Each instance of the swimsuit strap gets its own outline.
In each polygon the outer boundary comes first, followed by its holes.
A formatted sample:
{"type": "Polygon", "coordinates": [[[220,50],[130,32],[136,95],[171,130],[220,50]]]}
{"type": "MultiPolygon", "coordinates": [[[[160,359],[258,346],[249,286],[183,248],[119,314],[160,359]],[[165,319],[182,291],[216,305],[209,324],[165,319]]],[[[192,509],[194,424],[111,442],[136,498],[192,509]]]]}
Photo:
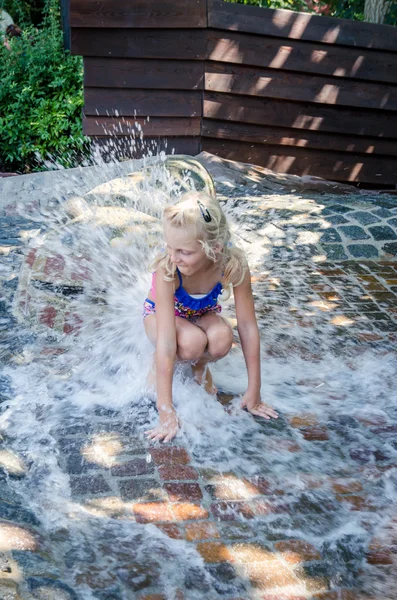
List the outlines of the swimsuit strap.
{"type": "Polygon", "coordinates": [[[178,275],[179,281],[179,285],[178,290],[180,286],[181,288],[182,286],[182,277],[180,272],[178,268],[176,268],[176,271],[178,275]]]}

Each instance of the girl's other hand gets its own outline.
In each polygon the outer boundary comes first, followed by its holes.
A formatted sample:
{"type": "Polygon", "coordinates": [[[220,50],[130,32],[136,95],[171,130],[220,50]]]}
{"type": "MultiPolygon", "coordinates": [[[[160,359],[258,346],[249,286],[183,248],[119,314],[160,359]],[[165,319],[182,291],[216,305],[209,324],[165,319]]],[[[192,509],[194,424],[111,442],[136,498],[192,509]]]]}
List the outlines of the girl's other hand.
{"type": "Polygon", "coordinates": [[[276,419],[278,418],[278,414],[273,408],[266,404],[258,397],[246,392],[243,397],[241,408],[245,408],[252,414],[269,420],[272,417],[276,419]]]}
{"type": "Polygon", "coordinates": [[[168,442],[172,440],[176,435],[180,427],[179,421],[176,413],[173,408],[169,411],[159,411],[159,418],[160,422],[158,426],[151,430],[146,431],[145,434],[147,438],[153,441],[159,441],[168,442]]]}

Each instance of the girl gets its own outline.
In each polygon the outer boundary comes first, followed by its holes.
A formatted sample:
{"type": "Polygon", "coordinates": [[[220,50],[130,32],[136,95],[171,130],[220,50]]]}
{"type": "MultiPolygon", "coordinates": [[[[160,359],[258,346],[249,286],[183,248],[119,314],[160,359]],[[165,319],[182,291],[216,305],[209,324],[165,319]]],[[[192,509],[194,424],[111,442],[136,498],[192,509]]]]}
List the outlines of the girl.
{"type": "Polygon", "coordinates": [[[179,423],[172,401],[172,382],[175,361],[190,361],[196,381],[204,384],[207,392],[216,393],[207,364],[226,356],[231,349],[233,338],[232,328],[220,315],[221,307],[217,300],[228,287],[233,286],[238,330],[248,373],[248,388],[243,397],[242,406],[254,415],[266,418],[277,417],[276,412],[260,400],[260,342],[251,287],[251,276],[243,252],[230,245],[230,233],[225,215],[217,201],[202,193],[191,192],[184,195],[175,205],[167,206],[164,212],[164,237],[166,249],[156,257],[151,289],[144,304],[144,325],[147,336],[156,348],[155,359],[159,425],[146,433],[150,440],[169,442],[178,432],[179,423]]]}

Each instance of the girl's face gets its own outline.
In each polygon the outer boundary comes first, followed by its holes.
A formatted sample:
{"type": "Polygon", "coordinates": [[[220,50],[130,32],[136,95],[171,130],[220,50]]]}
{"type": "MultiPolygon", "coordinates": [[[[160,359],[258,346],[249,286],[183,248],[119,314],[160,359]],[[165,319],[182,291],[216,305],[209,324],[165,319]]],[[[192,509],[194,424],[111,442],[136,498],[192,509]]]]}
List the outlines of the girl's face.
{"type": "Polygon", "coordinates": [[[169,223],[165,222],[164,227],[164,239],[168,255],[173,263],[176,265],[183,275],[190,276],[207,267],[211,262],[206,255],[201,245],[197,239],[195,231],[193,227],[180,228],[171,226],[169,223]]]}

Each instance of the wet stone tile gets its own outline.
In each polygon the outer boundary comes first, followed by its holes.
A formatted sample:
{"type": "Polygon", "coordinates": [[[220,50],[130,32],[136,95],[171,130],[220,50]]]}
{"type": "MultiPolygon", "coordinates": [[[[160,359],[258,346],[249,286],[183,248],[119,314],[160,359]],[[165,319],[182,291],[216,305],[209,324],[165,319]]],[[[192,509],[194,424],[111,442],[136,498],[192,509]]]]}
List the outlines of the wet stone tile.
{"type": "Polygon", "coordinates": [[[182,531],[181,530],[176,524],[170,523],[159,523],[161,524],[156,524],[156,527],[171,539],[183,539],[182,531]]]}
{"type": "Polygon", "coordinates": [[[360,258],[374,258],[378,257],[378,251],[376,247],[371,244],[355,244],[351,245],[346,246],[353,257],[360,258]]]}
{"type": "Polygon", "coordinates": [[[207,572],[203,569],[199,567],[192,567],[188,569],[185,578],[185,587],[189,590],[195,590],[199,591],[203,593],[207,593],[211,590],[210,579],[207,572]]]}
{"type": "Polygon", "coordinates": [[[323,247],[323,248],[326,255],[329,260],[344,260],[348,258],[348,257],[345,252],[344,248],[342,244],[328,244],[323,247]]]}
{"type": "Polygon", "coordinates": [[[249,519],[254,518],[255,514],[252,506],[245,502],[219,502],[211,504],[211,512],[213,516],[221,521],[237,521],[240,519],[249,519]]]}
{"type": "MultiPolygon", "coordinates": [[[[255,536],[257,532],[249,525],[243,522],[228,522],[222,523],[216,523],[221,535],[222,539],[231,541],[251,539],[255,536]]],[[[260,525],[257,523],[254,525],[259,527],[265,531],[267,531],[266,526],[260,525]]]]}
{"type": "Polygon", "coordinates": [[[158,465],[169,464],[180,465],[178,464],[185,465],[190,462],[190,458],[187,452],[184,448],[172,447],[166,448],[150,448],[149,452],[152,457],[153,461],[158,465]]]}
{"type": "Polygon", "coordinates": [[[305,440],[310,441],[325,441],[329,440],[329,434],[326,426],[312,426],[310,427],[304,427],[300,429],[301,433],[302,433],[305,440]]]}
{"type": "Polygon", "coordinates": [[[395,242],[391,243],[388,243],[384,244],[383,248],[384,252],[397,256],[397,243],[395,242]]]}
{"type": "Polygon", "coordinates": [[[110,492],[111,490],[109,486],[105,480],[102,475],[90,476],[86,476],[84,475],[80,477],[71,477],[70,482],[72,493],[76,495],[90,495],[106,493],[110,492]]]}
{"type": "Polygon", "coordinates": [[[198,473],[193,467],[181,465],[180,464],[174,465],[165,464],[158,467],[159,474],[162,480],[166,481],[170,481],[174,480],[178,481],[189,480],[198,480],[198,473]]]}
{"type": "Polygon", "coordinates": [[[36,526],[39,525],[39,521],[33,513],[21,505],[15,503],[11,501],[0,500],[0,519],[18,522],[36,526]]]}
{"type": "Polygon", "coordinates": [[[159,565],[145,561],[143,564],[131,562],[124,568],[120,568],[116,571],[119,578],[128,588],[134,592],[137,592],[156,584],[158,580],[160,569],[159,565]]]}
{"type": "Polygon", "coordinates": [[[386,225],[382,225],[378,226],[373,226],[368,228],[373,237],[376,241],[393,240],[397,239],[397,235],[391,227],[386,225]]]}
{"type": "Polygon", "coordinates": [[[127,477],[150,474],[154,472],[154,467],[153,463],[149,463],[146,459],[140,458],[135,459],[127,462],[121,463],[111,467],[111,475],[118,477],[127,477]]]}
{"type": "Polygon", "coordinates": [[[158,480],[147,478],[130,478],[132,479],[119,480],[118,483],[121,498],[125,501],[148,502],[166,500],[167,498],[166,494],[157,481],[158,480]]]}
{"type": "Polygon", "coordinates": [[[353,218],[354,219],[363,225],[367,225],[375,223],[380,221],[380,218],[369,212],[363,211],[357,211],[349,214],[349,218],[353,218]]]}
{"type": "Polygon", "coordinates": [[[209,518],[209,514],[207,510],[201,506],[188,502],[182,502],[178,503],[172,504],[172,510],[175,516],[175,519],[178,521],[201,520],[209,518]]]}
{"type": "Polygon", "coordinates": [[[58,442],[60,450],[66,454],[70,454],[80,452],[87,443],[87,438],[60,438],[58,442]]]}
{"type": "Polygon", "coordinates": [[[332,482],[332,487],[335,492],[340,495],[352,493],[357,492],[361,492],[363,489],[362,483],[357,480],[341,480],[332,482]]]}
{"type": "Polygon", "coordinates": [[[212,588],[222,596],[240,594],[245,593],[246,587],[243,582],[239,580],[236,572],[233,566],[228,563],[223,563],[216,565],[207,565],[207,570],[213,579],[212,582],[212,588]]]}
{"type": "MultiPolygon", "coordinates": [[[[331,223],[333,225],[337,225],[344,224],[349,222],[348,219],[347,219],[340,214],[333,214],[335,215],[330,214],[332,215],[327,215],[327,222],[331,223]]],[[[349,216],[350,217],[352,216],[352,212],[349,216]]]]}
{"type": "Polygon", "coordinates": [[[149,503],[136,503],[133,507],[133,511],[137,522],[140,523],[167,522],[171,522],[175,521],[175,515],[171,509],[171,505],[167,502],[151,502],[149,503]]]}
{"type": "Polygon", "coordinates": [[[339,229],[348,239],[353,240],[362,240],[369,239],[370,235],[361,227],[353,225],[349,225],[345,226],[341,226],[339,229]]]}
{"type": "Polygon", "coordinates": [[[26,579],[27,587],[34,597],[39,598],[44,598],[50,600],[78,600],[76,593],[66,584],[59,580],[55,581],[49,578],[43,577],[30,577],[26,579]]]}
{"type": "Polygon", "coordinates": [[[336,229],[335,229],[331,227],[330,228],[325,230],[323,234],[320,237],[320,241],[319,239],[320,244],[326,244],[336,242],[340,242],[343,240],[342,239],[336,229]]]}
{"type": "Polygon", "coordinates": [[[299,579],[285,566],[279,560],[272,560],[257,562],[244,565],[244,568],[249,578],[251,584],[255,589],[266,592],[271,591],[274,593],[279,588],[292,587],[299,584],[299,579]]]}
{"type": "Polygon", "coordinates": [[[213,522],[209,521],[202,521],[204,522],[188,523],[186,526],[186,539],[189,541],[196,541],[214,538],[219,538],[220,534],[217,526],[213,522]]]}
{"type": "Polygon", "coordinates": [[[321,554],[317,548],[311,544],[302,540],[292,539],[293,540],[280,541],[276,542],[274,548],[281,553],[284,560],[291,564],[295,564],[309,561],[318,560],[321,558],[321,554]]]}
{"type": "Polygon", "coordinates": [[[116,418],[120,416],[120,411],[99,406],[94,409],[94,414],[99,417],[103,417],[116,418]]]}
{"type": "Polygon", "coordinates": [[[66,461],[66,469],[67,473],[75,475],[79,475],[88,471],[92,470],[96,470],[102,467],[95,463],[85,459],[81,454],[74,453],[76,454],[68,454],[66,461]]]}
{"type": "Polygon", "coordinates": [[[164,484],[164,488],[168,495],[171,502],[189,501],[190,502],[199,502],[202,498],[202,493],[199,485],[195,483],[178,483],[168,483],[164,484]]]}
{"type": "Polygon", "coordinates": [[[24,576],[31,575],[53,577],[59,577],[60,575],[59,569],[54,565],[37,553],[25,551],[12,550],[12,558],[18,563],[19,568],[21,568],[24,576]]]}
{"type": "Polygon", "coordinates": [[[92,433],[93,427],[91,423],[87,422],[85,423],[79,420],[79,422],[73,423],[69,422],[65,422],[65,424],[60,426],[58,430],[57,429],[57,434],[63,437],[82,435],[86,434],[87,435],[92,433]]]}
{"type": "Polygon", "coordinates": [[[350,457],[355,461],[361,463],[366,463],[370,461],[372,457],[373,453],[373,448],[372,448],[368,446],[360,446],[362,447],[351,448],[349,451],[350,457]]]}
{"type": "Polygon", "coordinates": [[[391,548],[383,548],[381,547],[376,549],[370,550],[365,553],[366,560],[369,564],[376,565],[388,565],[393,564],[394,560],[393,559],[393,552],[391,548]]]}
{"type": "Polygon", "coordinates": [[[353,209],[349,207],[339,204],[335,204],[328,206],[322,210],[321,215],[322,216],[328,215],[333,213],[344,214],[352,211],[353,209]]]}
{"type": "Polygon", "coordinates": [[[231,562],[233,561],[233,557],[228,547],[220,542],[202,542],[197,544],[196,548],[206,563],[212,563],[231,562]]]}
{"type": "Polygon", "coordinates": [[[381,207],[371,211],[372,213],[373,214],[381,218],[388,218],[393,216],[393,213],[389,210],[383,207],[381,207]]]}

